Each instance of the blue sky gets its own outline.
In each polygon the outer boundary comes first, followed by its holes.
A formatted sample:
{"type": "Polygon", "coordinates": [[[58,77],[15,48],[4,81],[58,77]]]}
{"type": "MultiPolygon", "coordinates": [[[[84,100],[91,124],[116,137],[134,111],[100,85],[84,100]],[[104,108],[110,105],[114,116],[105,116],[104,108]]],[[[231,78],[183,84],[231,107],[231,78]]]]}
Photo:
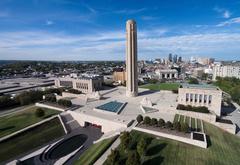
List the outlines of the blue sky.
{"type": "Polygon", "coordinates": [[[170,53],[177,54],[188,60],[189,56],[204,57],[213,57],[220,60],[240,60],[240,0],[181,0],[170,0],[166,1],[158,0],[75,0],[0,0],[0,60],[125,60],[125,22],[129,19],[136,19],[138,27],[138,55],[139,59],[145,59],[164,58],[170,53]]]}

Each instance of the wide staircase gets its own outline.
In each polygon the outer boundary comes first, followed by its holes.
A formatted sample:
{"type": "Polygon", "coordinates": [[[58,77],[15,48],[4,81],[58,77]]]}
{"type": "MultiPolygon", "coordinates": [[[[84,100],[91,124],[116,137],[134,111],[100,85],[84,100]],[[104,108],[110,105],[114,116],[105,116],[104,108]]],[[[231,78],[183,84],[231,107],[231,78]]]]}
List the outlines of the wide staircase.
{"type": "Polygon", "coordinates": [[[72,115],[66,112],[63,113],[60,114],[60,115],[62,119],[62,121],[63,121],[68,132],[70,132],[80,127],[80,126],[76,120],[71,116],[72,115]]]}

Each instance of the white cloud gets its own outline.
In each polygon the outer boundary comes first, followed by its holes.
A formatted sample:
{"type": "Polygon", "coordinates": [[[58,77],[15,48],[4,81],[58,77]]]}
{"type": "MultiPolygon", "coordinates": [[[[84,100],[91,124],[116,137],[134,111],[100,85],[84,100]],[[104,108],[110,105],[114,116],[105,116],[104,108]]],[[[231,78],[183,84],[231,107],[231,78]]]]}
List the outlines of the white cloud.
{"type": "Polygon", "coordinates": [[[232,13],[228,10],[224,9],[225,8],[214,7],[214,9],[213,10],[221,14],[222,17],[227,19],[231,17],[232,13]]]}
{"type": "Polygon", "coordinates": [[[47,20],[46,23],[46,25],[53,25],[55,23],[53,21],[49,20],[47,20]]]}
{"type": "MultiPolygon", "coordinates": [[[[125,31],[114,31],[85,35],[77,35],[73,36],[59,33],[52,34],[38,31],[32,32],[0,33],[0,59],[21,59],[52,60],[125,60],[125,31]]],[[[187,35],[163,37],[157,29],[152,29],[150,30],[139,31],[138,40],[138,45],[139,59],[143,59],[156,58],[160,55],[166,55],[170,52],[182,55],[195,55],[195,54],[212,56],[218,54],[227,54],[232,55],[237,52],[240,52],[240,33],[225,33],[203,34],[191,34],[187,35]]]]}
{"type": "Polygon", "coordinates": [[[237,18],[233,18],[226,21],[220,23],[215,26],[219,27],[226,26],[228,25],[235,24],[240,24],[240,17],[235,17],[237,18]]]}

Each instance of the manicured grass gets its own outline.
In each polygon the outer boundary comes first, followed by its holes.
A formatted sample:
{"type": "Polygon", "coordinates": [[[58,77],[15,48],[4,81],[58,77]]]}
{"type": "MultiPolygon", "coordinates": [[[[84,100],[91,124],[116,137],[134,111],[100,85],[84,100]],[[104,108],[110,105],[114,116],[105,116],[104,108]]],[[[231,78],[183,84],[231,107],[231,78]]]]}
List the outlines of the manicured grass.
{"type": "MultiPolygon", "coordinates": [[[[142,132],[132,131],[131,134],[133,138],[135,143],[139,141],[143,137],[154,137],[147,149],[146,156],[142,157],[143,161],[142,165],[154,165],[158,164],[165,165],[175,165],[173,164],[180,165],[238,165],[240,161],[239,152],[240,154],[240,138],[236,136],[223,131],[216,127],[210,124],[205,123],[206,132],[210,137],[210,141],[209,148],[205,149],[176,141],[163,138],[157,139],[153,136],[142,132]]],[[[118,148],[120,151],[121,159],[121,164],[125,163],[128,153],[123,152],[120,146],[118,148]]]]}
{"type": "Polygon", "coordinates": [[[185,123],[189,124],[190,121],[190,117],[186,116],[185,123]]]}
{"type": "Polygon", "coordinates": [[[197,128],[200,133],[201,131],[202,127],[201,129],[201,123],[200,119],[197,119],[197,128]]]}
{"type": "Polygon", "coordinates": [[[12,114],[2,117],[0,117],[0,137],[2,137],[17,131],[42,120],[53,115],[60,113],[59,111],[51,110],[52,109],[41,108],[45,111],[45,115],[43,117],[39,117],[41,118],[35,116],[35,109],[36,111],[37,107],[32,107],[30,108],[25,110],[17,113],[12,114]]]}
{"type": "Polygon", "coordinates": [[[95,160],[96,162],[97,160],[111,145],[116,139],[118,136],[112,138],[106,139],[100,142],[93,145],[88,149],[80,156],[79,160],[78,160],[73,164],[78,165],[90,165],[94,164],[95,160]]]}
{"type": "Polygon", "coordinates": [[[47,143],[65,134],[61,124],[58,118],[53,119],[47,122],[15,136],[9,139],[2,142],[0,142],[0,149],[1,147],[0,154],[0,162],[5,161],[9,159],[11,159],[19,155],[30,151],[37,147],[38,147],[47,143]]]}
{"type": "Polygon", "coordinates": [[[176,114],[174,117],[174,122],[178,122],[179,116],[179,114],[176,114]]]}
{"type": "Polygon", "coordinates": [[[191,118],[191,128],[194,129],[196,128],[195,118],[191,118]]]}
{"type": "Polygon", "coordinates": [[[184,116],[182,115],[180,115],[180,123],[184,123],[184,116]]]}
{"type": "Polygon", "coordinates": [[[177,90],[180,84],[178,83],[161,83],[157,84],[146,84],[139,87],[144,88],[152,90],[159,90],[157,91],[162,90],[177,90]]]}

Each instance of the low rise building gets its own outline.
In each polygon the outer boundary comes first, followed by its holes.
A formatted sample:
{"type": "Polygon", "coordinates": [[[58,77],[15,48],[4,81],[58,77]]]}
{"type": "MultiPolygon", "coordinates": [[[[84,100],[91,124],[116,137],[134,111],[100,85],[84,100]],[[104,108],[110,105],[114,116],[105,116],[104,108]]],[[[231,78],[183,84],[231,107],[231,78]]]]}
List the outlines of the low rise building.
{"type": "Polygon", "coordinates": [[[233,62],[229,63],[225,62],[226,63],[222,62],[224,63],[218,63],[213,66],[213,80],[215,81],[217,77],[232,77],[239,78],[240,80],[240,62],[233,62]]]}
{"type": "Polygon", "coordinates": [[[80,91],[84,93],[91,93],[99,90],[102,89],[103,77],[101,76],[97,76],[93,77],[84,77],[72,78],[68,77],[64,78],[56,78],[55,81],[55,86],[58,87],[67,87],[75,89],[80,91]]]}
{"type": "Polygon", "coordinates": [[[221,111],[222,95],[222,91],[218,88],[214,86],[206,85],[200,85],[186,84],[182,84],[179,89],[178,92],[178,103],[184,105],[189,105],[197,107],[201,106],[205,106],[206,107],[212,112],[219,116],[221,116],[221,111]]]}
{"type": "Polygon", "coordinates": [[[120,68],[119,69],[115,69],[113,73],[113,81],[118,82],[122,84],[126,81],[126,71],[125,73],[124,69],[120,68]]]}
{"type": "Polygon", "coordinates": [[[159,79],[177,79],[178,77],[178,71],[175,69],[158,69],[154,72],[158,75],[159,79]]]}

